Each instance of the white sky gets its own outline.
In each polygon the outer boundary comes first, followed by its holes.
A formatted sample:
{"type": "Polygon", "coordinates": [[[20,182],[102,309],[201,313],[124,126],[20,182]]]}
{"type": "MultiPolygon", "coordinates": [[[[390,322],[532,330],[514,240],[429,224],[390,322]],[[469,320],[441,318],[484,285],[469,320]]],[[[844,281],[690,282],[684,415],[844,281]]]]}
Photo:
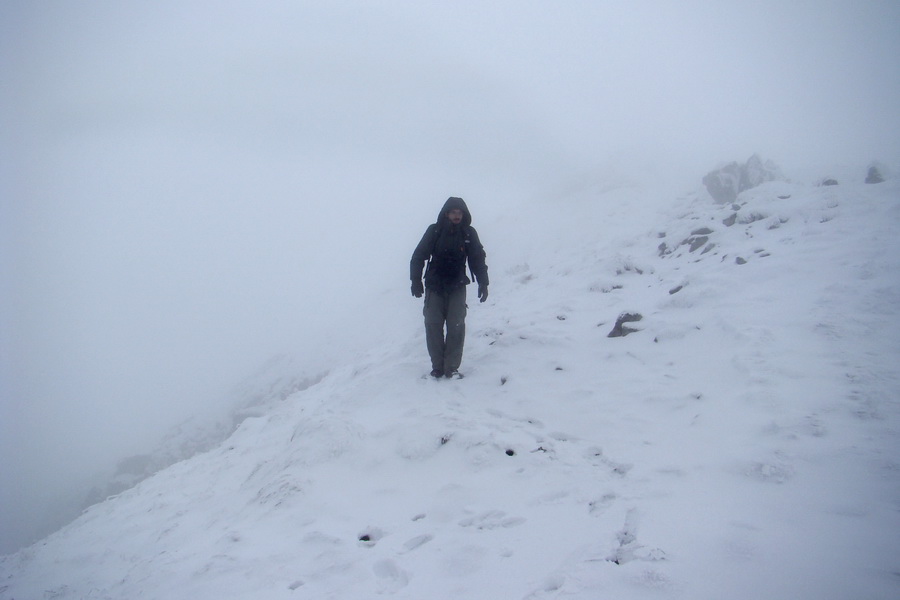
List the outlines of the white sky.
{"type": "Polygon", "coordinates": [[[601,183],[611,164],[635,163],[671,183],[673,196],[719,163],[759,153],[787,167],[881,161],[900,166],[900,6],[895,2],[496,2],[327,2],[4,2],[0,6],[0,424],[0,488],[17,490],[9,502],[31,504],[129,452],[145,450],[165,428],[200,410],[266,357],[287,347],[308,354],[312,363],[347,350],[340,341],[380,316],[371,294],[397,289],[390,302],[407,302],[406,266],[412,247],[447,195],[466,197],[477,219],[516,210],[526,198],[551,209],[555,193],[601,183]]]}

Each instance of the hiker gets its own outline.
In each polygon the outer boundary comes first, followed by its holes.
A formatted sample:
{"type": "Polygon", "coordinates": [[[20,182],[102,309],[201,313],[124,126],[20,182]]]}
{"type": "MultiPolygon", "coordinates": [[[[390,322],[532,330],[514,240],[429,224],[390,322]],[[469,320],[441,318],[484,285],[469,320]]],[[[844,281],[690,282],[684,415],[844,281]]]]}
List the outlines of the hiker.
{"type": "Polygon", "coordinates": [[[466,298],[466,286],[471,282],[466,273],[466,263],[478,284],[478,297],[482,303],[488,298],[488,270],[485,260],[486,254],[475,229],[471,227],[471,215],[463,199],[451,196],[441,209],[436,223],[429,225],[413,254],[410,264],[411,291],[415,298],[425,297],[423,310],[426,334],[426,343],[432,366],[431,377],[461,378],[458,370],[461,363],[465,336],[466,298]],[[425,281],[423,287],[422,272],[426,260],[425,281]]]}

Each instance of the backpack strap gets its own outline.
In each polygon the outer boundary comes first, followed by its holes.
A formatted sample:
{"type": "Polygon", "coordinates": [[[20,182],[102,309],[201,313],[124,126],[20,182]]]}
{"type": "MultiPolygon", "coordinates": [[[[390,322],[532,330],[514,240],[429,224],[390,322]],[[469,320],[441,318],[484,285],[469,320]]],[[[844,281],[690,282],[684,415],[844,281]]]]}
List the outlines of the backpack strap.
{"type": "Polygon", "coordinates": [[[440,225],[434,225],[432,232],[432,236],[431,251],[427,262],[425,266],[425,273],[427,273],[433,259],[436,249],[436,245],[439,237],[440,225]]]}

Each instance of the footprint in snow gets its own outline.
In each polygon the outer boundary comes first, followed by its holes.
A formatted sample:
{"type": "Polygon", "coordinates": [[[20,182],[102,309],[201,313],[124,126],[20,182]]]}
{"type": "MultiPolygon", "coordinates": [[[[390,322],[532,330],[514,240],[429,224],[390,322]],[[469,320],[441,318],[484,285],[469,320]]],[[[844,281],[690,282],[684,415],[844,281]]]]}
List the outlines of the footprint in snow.
{"type": "Polygon", "coordinates": [[[396,593],[408,585],[409,581],[409,575],[392,560],[388,559],[384,559],[378,561],[373,564],[373,570],[377,579],[376,584],[378,593],[396,593]]]}
{"type": "Polygon", "coordinates": [[[474,527],[480,530],[512,527],[524,523],[526,519],[519,517],[507,517],[506,513],[499,510],[490,510],[480,514],[460,520],[459,525],[463,527],[474,527]]]}
{"type": "Polygon", "coordinates": [[[557,596],[567,581],[562,574],[556,573],[548,576],[543,582],[540,587],[530,594],[525,596],[523,600],[537,600],[541,598],[548,598],[552,594],[553,598],[557,596]]]}
{"type": "Polygon", "coordinates": [[[589,503],[589,514],[599,514],[604,512],[613,504],[617,497],[617,495],[613,493],[607,493],[602,496],[594,500],[589,503]]]}
{"type": "Polygon", "coordinates": [[[412,538],[403,544],[403,549],[402,553],[410,552],[429,542],[434,539],[434,536],[430,534],[424,534],[412,538]]]}
{"type": "Polygon", "coordinates": [[[616,547],[606,560],[613,563],[620,565],[636,560],[643,561],[666,561],[666,552],[658,548],[649,548],[639,543],[637,539],[637,534],[640,516],[636,508],[627,510],[624,527],[616,533],[616,547]]]}
{"type": "Polygon", "coordinates": [[[613,474],[622,477],[626,476],[633,466],[632,464],[620,463],[613,461],[604,455],[601,448],[594,446],[587,448],[584,454],[585,459],[597,466],[602,466],[610,469],[613,474]]]}

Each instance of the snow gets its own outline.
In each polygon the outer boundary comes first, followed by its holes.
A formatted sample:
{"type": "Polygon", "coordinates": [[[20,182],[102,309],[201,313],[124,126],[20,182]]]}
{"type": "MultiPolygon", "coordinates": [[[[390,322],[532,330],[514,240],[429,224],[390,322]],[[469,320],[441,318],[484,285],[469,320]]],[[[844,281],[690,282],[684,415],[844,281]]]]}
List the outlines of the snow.
{"type": "MultiPolygon", "coordinates": [[[[900,282],[900,182],[864,185],[823,186],[774,181],[741,193],[734,205],[717,205],[701,190],[675,199],[626,185],[589,189],[479,223],[477,199],[470,199],[492,272],[491,298],[483,306],[470,301],[464,379],[435,381],[423,376],[428,367],[418,302],[400,293],[375,295],[406,309],[403,327],[385,318],[383,342],[361,350],[264,411],[250,412],[227,441],[90,508],[76,521],[28,548],[0,559],[0,598],[327,599],[390,597],[414,599],[675,598],[900,598],[900,476],[898,386],[900,282]],[[607,337],[620,313],[641,313],[626,337],[607,337]]],[[[409,231],[410,251],[420,232],[409,231]]]]}

